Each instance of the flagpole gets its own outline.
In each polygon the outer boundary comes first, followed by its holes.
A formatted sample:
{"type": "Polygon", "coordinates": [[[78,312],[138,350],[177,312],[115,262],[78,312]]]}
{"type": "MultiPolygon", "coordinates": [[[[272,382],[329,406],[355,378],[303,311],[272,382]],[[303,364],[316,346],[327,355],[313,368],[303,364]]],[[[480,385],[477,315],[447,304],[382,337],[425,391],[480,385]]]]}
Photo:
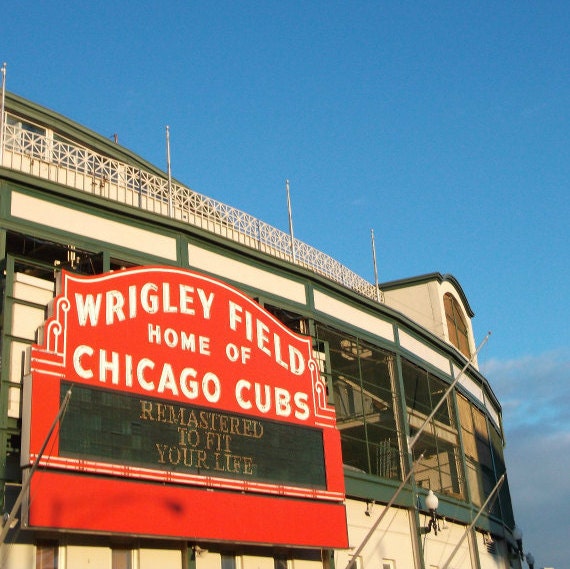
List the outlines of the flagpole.
{"type": "Polygon", "coordinates": [[[168,216],[172,217],[173,204],[172,197],[172,190],[171,167],[170,144],[170,130],[168,124],[166,127],[166,155],[167,163],[168,185],[168,216]]]}
{"type": "Polygon", "coordinates": [[[424,454],[423,452],[414,463],[406,476],[402,481],[387,504],[379,517],[373,525],[351,558],[345,569],[352,569],[358,557],[391,507],[402,490],[409,480],[413,472],[416,463],[423,459],[424,454]]]}
{"type": "Polygon", "coordinates": [[[5,539],[11,525],[15,520],[16,514],[22,503],[31,482],[32,477],[39,465],[46,448],[58,423],[62,418],[66,410],[70,400],[72,392],[72,387],[70,387],[66,394],[57,414],[51,426],[39,452],[36,459],[31,468],[26,479],[23,483],[19,494],[9,514],[3,518],[3,523],[2,530],[0,534],[0,548],[4,543],[5,539]]]}
{"type": "MultiPolygon", "coordinates": [[[[479,352],[489,339],[491,332],[489,332],[464,367],[456,377],[433,410],[416,433],[413,438],[408,441],[408,451],[411,453],[414,446],[426,426],[433,418],[454,387],[467,369],[472,363],[479,352]]],[[[410,478],[414,470],[415,465],[424,457],[423,451],[416,461],[414,461],[412,467],[396,491],[378,519],[373,525],[359,547],[353,555],[345,569],[352,569],[355,563],[357,558],[392,505],[403,488],[410,478]]],[[[468,530],[472,528],[492,495],[497,491],[504,478],[504,473],[477,515],[468,530]]],[[[464,538],[462,539],[451,556],[454,556],[464,538]]],[[[447,569],[447,565],[441,569],[447,569]]]]}
{"type": "Polygon", "coordinates": [[[293,262],[296,262],[296,255],[293,228],[292,211],[290,193],[289,181],[287,178],[286,183],[286,187],[287,201],[289,224],[289,228],[291,244],[291,251],[293,262]]]}
{"type": "Polygon", "coordinates": [[[502,485],[504,481],[505,477],[505,473],[503,473],[484,503],[479,510],[473,521],[471,523],[466,529],[463,535],[459,541],[446,562],[442,567],[442,569],[447,569],[450,563],[459,549],[464,540],[472,529],[477,521],[481,514],[487,506],[491,499],[498,491],[502,485]]]}
{"type": "Polygon", "coordinates": [[[0,112],[0,166],[4,165],[3,164],[4,142],[5,120],[5,98],[6,76],[6,70],[7,64],[4,62],[1,69],[2,77],[1,91],[0,112]]]}
{"type": "Polygon", "coordinates": [[[376,251],[375,244],[374,231],[375,230],[371,229],[371,242],[373,259],[374,273],[375,280],[376,300],[380,303],[380,295],[379,286],[378,273],[377,264],[376,251]]]}

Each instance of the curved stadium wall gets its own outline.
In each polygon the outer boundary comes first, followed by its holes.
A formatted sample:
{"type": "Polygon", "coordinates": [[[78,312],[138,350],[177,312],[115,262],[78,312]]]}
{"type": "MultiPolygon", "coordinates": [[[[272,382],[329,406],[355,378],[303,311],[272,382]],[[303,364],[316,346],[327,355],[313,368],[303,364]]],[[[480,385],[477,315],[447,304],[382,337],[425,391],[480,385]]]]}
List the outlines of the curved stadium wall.
{"type": "MultiPolygon", "coordinates": [[[[27,427],[22,422],[22,354],[37,341],[36,331],[45,320],[45,309],[54,296],[56,278],[62,268],[76,274],[97,275],[126,268],[149,265],[179,267],[214,277],[245,293],[290,330],[312,339],[313,355],[327,389],[328,403],[335,408],[344,468],[347,547],[307,547],[302,544],[198,539],[181,531],[168,539],[110,531],[79,533],[72,528],[26,528],[25,517],[9,531],[2,552],[4,567],[136,567],[255,567],[344,567],[352,561],[359,567],[477,567],[486,568],[518,566],[520,561],[512,534],[514,522],[507,480],[495,491],[505,469],[500,405],[489,383],[464,354],[476,352],[470,322],[473,314],[456,279],[436,273],[376,287],[328,256],[253,217],[189,189],[124,148],[59,115],[8,93],[2,139],[0,179],[1,239],[4,267],[3,295],[0,439],[2,458],[0,472],[4,493],[4,512],[9,512],[25,481],[20,449],[27,427]],[[444,316],[450,295],[463,323],[463,345],[454,346],[444,316]],[[426,318],[423,296],[431,291],[440,296],[441,312],[426,318]],[[440,499],[433,528],[425,499],[431,489],[440,499]],[[425,422],[459,373],[462,377],[433,417],[425,422]],[[399,492],[399,485],[410,472],[410,477],[399,492]],[[382,514],[382,523],[368,533],[382,514]],[[418,439],[409,453],[408,441],[418,439]]],[[[265,522],[279,525],[279,501],[275,502],[275,519],[265,522]]],[[[244,512],[244,525],[252,522],[256,512],[244,512]]]]}

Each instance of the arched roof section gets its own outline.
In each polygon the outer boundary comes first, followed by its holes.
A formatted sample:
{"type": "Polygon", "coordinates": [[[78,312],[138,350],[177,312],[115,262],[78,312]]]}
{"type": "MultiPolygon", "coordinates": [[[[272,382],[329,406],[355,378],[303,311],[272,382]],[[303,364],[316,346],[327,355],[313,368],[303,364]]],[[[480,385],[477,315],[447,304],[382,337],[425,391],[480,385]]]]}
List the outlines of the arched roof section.
{"type": "Polygon", "coordinates": [[[471,308],[463,289],[457,279],[452,275],[447,273],[443,274],[439,272],[434,272],[412,277],[386,282],[379,285],[380,289],[384,291],[394,290],[411,286],[415,286],[429,282],[436,281],[440,284],[445,282],[450,284],[455,290],[466,312],[467,317],[472,318],[475,314],[471,308]]]}

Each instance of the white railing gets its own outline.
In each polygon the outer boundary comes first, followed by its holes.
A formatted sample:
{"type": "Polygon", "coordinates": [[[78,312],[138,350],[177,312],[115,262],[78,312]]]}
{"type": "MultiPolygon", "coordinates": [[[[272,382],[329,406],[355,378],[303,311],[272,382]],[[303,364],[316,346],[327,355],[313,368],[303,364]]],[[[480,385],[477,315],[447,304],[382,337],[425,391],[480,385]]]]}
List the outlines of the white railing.
{"type": "Polygon", "coordinates": [[[246,246],[306,268],[366,297],[378,300],[376,287],[331,257],[299,240],[294,239],[294,256],[290,235],[244,212],[198,193],[176,183],[169,184],[167,179],[123,162],[104,156],[70,141],[54,135],[42,128],[25,128],[15,116],[13,121],[5,121],[4,127],[3,146],[0,150],[1,164],[5,167],[131,206],[186,222],[246,246]]]}

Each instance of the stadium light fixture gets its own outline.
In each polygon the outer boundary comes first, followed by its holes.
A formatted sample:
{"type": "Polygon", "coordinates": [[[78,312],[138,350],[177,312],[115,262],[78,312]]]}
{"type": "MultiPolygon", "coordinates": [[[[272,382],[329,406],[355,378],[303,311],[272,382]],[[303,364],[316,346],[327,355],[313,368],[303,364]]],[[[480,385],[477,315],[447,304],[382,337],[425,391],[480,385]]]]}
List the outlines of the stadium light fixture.
{"type": "Polygon", "coordinates": [[[430,489],[425,499],[425,504],[429,511],[430,518],[428,524],[426,528],[426,533],[430,533],[433,528],[435,535],[437,535],[438,529],[437,510],[439,503],[438,497],[434,494],[432,490],[430,489]]]}
{"type": "Polygon", "coordinates": [[[523,536],[523,533],[521,529],[517,526],[515,526],[512,531],[512,535],[515,540],[517,544],[518,549],[518,553],[521,559],[524,559],[523,546],[522,540],[523,536]]]}

